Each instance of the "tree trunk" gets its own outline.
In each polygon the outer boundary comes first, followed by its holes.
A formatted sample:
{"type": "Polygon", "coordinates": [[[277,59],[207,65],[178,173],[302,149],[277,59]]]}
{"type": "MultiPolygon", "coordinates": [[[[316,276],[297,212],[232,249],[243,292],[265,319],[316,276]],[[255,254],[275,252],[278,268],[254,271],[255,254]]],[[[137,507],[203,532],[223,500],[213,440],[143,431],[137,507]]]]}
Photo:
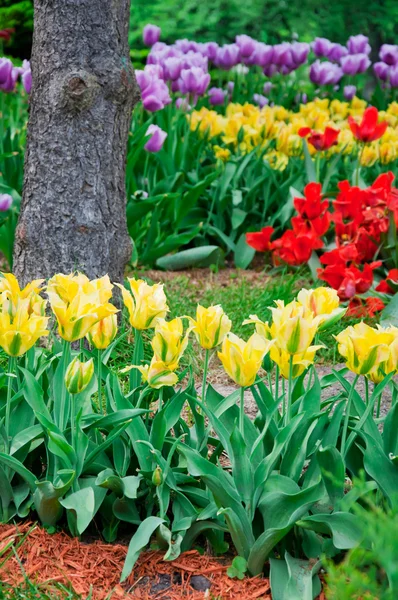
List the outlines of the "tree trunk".
{"type": "Polygon", "coordinates": [[[140,96],[129,56],[128,33],[130,0],[35,0],[35,22],[31,63],[33,76],[25,167],[24,190],[14,252],[14,272],[23,284],[35,277],[50,277],[57,272],[67,273],[79,269],[91,278],[109,273],[112,280],[120,281],[131,251],[126,221],[125,169],[126,149],[132,108],[140,96]]]}

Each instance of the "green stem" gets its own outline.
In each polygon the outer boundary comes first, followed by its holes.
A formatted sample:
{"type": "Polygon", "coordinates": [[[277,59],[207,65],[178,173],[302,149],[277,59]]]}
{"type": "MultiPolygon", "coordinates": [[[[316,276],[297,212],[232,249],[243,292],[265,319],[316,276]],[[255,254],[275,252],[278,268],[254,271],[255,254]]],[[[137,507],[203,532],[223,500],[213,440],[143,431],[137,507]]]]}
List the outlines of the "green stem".
{"type": "MultiPolygon", "coordinates": [[[[141,364],[141,360],[142,336],[141,330],[137,329],[134,329],[134,348],[133,353],[132,364],[138,366],[141,364]]],[[[136,369],[132,369],[130,372],[130,391],[134,390],[140,385],[141,379],[141,373],[136,369]]]]}
{"type": "Polygon", "coordinates": [[[367,407],[369,403],[369,382],[366,376],[364,376],[365,394],[365,401],[367,407]]]}
{"type": "Polygon", "coordinates": [[[67,394],[67,390],[65,382],[65,378],[66,372],[68,365],[68,361],[70,350],[70,346],[68,341],[63,340],[62,355],[62,359],[61,357],[63,367],[62,374],[62,383],[60,399],[60,404],[59,411],[55,411],[58,418],[58,425],[62,432],[65,426],[64,417],[66,401],[67,394]]]}
{"type": "Polygon", "coordinates": [[[290,355],[289,364],[289,369],[288,390],[287,406],[286,417],[286,425],[290,423],[291,419],[292,394],[293,386],[293,355],[290,355]]]}
{"type": "Polygon", "coordinates": [[[345,455],[345,450],[349,418],[351,409],[352,400],[354,392],[359,376],[360,375],[356,375],[350,390],[347,402],[344,422],[343,426],[343,430],[341,444],[341,453],[344,459],[345,455]]]}
{"type": "Polygon", "coordinates": [[[377,411],[376,418],[379,418],[380,416],[381,402],[382,398],[382,394],[383,393],[379,394],[377,402],[377,411]]]}
{"type": "Polygon", "coordinates": [[[279,400],[278,399],[279,393],[279,386],[280,372],[279,367],[280,366],[276,365],[275,376],[275,401],[279,400]]]}
{"type": "Polygon", "coordinates": [[[102,399],[102,353],[101,349],[98,349],[98,388],[99,406],[99,410],[102,415],[104,411],[104,409],[102,399]]]}
{"type": "Polygon", "coordinates": [[[358,153],[358,160],[356,172],[355,180],[355,184],[358,188],[359,184],[359,178],[361,162],[365,146],[365,144],[363,144],[362,143],[361,148],[358,153]]]}
{"type": "Polygon", "coordinates": [[[245,388],[241,386],[240,391],[240,404],[239,425],[239,429],[242,436],[244,439],[244,396],[245,388]]]}
{"type": "Polygon", "coordinates": [[[207,348],[205,351],[205,356],[203,373],[202,388],[202,401],[205,402],[206,394],[206,387],[208,370],[209,360],[209,351],[207,348]]]}
{"type": "Polygon", "coordinates": [[[6,451],[8,452],[10,448],[10,427],[11,405],[11,401],[13,382],[13,376],[15,368],[16,359],[10,355],[9,359],[8,370],[7,395],[6,408],[5,421],[6,443],[6,451]]]}
{"type": "Polygon", "coordinates": [[[158,408],[158,412],[160,412],[162,410],[163,406],[163,388],[162,386],[159,390],[159,395],[158,408]]]}
{"type": "Polygon", "coordinates": [[[321,155],[319,151],[318,151],[316,155],[315,165],[316,167],[316,182],[319,183],[320,181],[320,167],[321,155]]]}
{"type": "Polygon", "coordinates": [[[71,393],[71,411],[70,415],[71,433],[71,444],[74,450],[76,451],[76,412],[75,399],[75,395],[71,393]]]}

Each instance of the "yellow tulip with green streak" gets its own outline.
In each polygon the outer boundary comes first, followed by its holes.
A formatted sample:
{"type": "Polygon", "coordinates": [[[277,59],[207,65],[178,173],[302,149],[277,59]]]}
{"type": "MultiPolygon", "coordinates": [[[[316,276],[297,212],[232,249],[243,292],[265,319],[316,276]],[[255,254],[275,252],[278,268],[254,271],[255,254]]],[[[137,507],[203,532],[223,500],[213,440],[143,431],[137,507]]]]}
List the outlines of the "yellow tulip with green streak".
{"type": "Polygon", "coordinates": [[[307,290],[303,289],[298,293],[297,298],[298,302],[304,307],[304,314],[313,313],[314,317],[320,317],[319,331],[323,330],[339,321],[344,315],[347,309],[343,307],[340,307],[340,300],[336,290],[326,287],[319,287],[319,288],[307,290]]]}
{"type": "Polygon", "coordinates": [[[378,376],[383,365],[387,365],[390,359],[392,360],[391,366],[396,370],[397,364],[393,365],[394,357],[397,358],[395,341],[397,334],[396,328],[391,328],[395,331],[388,330],[381,327],[377,328],[371,327],[363,322],[361,322],[353,326],[350,326],[338,334],[335,338],[338,343],[338,349],[340,353],[346,360],[346,365],[350,370],[358,375],[364,375],[370,378],[377,380],[378,376]],[[390,345],[393,344],[393,353],[392,355],[390,345]]]}
{"type": "Polygon", "coordinates": [[[143,383],[147,382],[150,388],[159,389],[166,386],[175,386],[178,382],[178,375],[166,365],[163,361],[159,360],[154,356],[150,364],[143,366],[134,365],[123,370],[122,372],[128,371],[134,368],[139,370],[142,376],[143,383]]]}
{"type": "Polygon", "coordinates": [[[20,287],[17,279],[12,273],[1,273],[0,282],[0,293],[2,298],[7,298],[9,302],[8,307],[10,314],[15,314],[16,308],[18,304],[19,300],[24,300],[28,298],[30,300],[28,309],[30,314],[33,313],[39,316],[45,316],[46,306],[46,301],[39,295],[42,289],[42,285],[45,279],[36,279],[29,283],[22,289],[20,287]]]}
{"type": "Polygon", "coordinates": [[[198,304],[196,314],[196,319],[188,317],[192,325],[192,330],[198,342],[202,348],[209,350],[214,348],[223,342],[224,338],[231,331],[231,321],[225,313],[220,304],[206,308],[198,304]]]}
{"type": "Polygon", "coordinates": [[[169,310],[166,298],[162,284],[158,284],[150,285],[143,280],[138,280],[130,277],[128,280],[130,286],[131,292],[119,284],[116,285],[122,290],[123,301],[129,313],[129,322],[135,329],[142,330],[153,328],[158,320],[165,317],[169,310]]]}
{"type": "Polygon", "coordinates": [[[99,350],[106,349],[114,339],[117,333],[118,326],[117,325],[117,314],[111,314],[111,315],[99,321],[90,329],[87,335],[87,338],[92,346],[99,350]]]}
{"type": "Polygon", "coordinates": [[[70,394],[77,394],[83,391],[89,385],[94,373],[94,365],[93,358],[85,362],[80,361],[76,356],[67,368],[65,375],[65,384],[67,389],[70,394]]]}
{"type": "Polygon", "coordinates": [[[183,320],[178,317],[168,322],[162,318],[157,320],[154,337],[152,339],[151,343],[156,359],[161,361],[171,370],[175,370],[178,366],[179,361],[187,346],[190,329],[188,329],[184,336],[183,320]]]}
{"type": "Polygon", "coordinates": [[[266,340],[256,333],[251,336],[247,342],[230,332],[224,339],[221,350],[218,355],[226,372],[236,384],[242,387],[246,387],[251,386],[254,382],[257,374],[261,367],[264,357],[270,349],[274,342],[270,340],[266,340]]]}
{"type": "Polygon", "coordinates": [[[48,336],[49,332],[47,328],[49,318],[30,312],[30,297],[18,300],[14,310],[10,310],[12,303],[7,296],[7,292],[1,293],[0,322],[0,345],[7,354],[12,357],[19,357],[26,353],[37,341],[41,337],[48,336]]]}
{"type": "Polygon", "coordinates": [[[112,286],[107,276],[100,279],[90,281],[83,275],[79,274],[76,276],[58,274],[48,281],[47,292],[51,308],[57,319],[59,335],[69,343],[83,338],[96,323],[118,312],[115,306],[107,301],[112,296],[112,286]]]}
{"type": "Polygon", "coordinates": [[[298,301],[293,301],[286,305],[282,301],[278,300],[275,307],[270,307],[273,318],[273,322],[270,331],[271,337],[276,340],[278,346],[281,350],[286,352],[291,356],[298,354],[302,355],[307,351],[310,346],[322,320],[321,316],[315,316],[311,313],[306,313],[303,306],[298,301]]]}

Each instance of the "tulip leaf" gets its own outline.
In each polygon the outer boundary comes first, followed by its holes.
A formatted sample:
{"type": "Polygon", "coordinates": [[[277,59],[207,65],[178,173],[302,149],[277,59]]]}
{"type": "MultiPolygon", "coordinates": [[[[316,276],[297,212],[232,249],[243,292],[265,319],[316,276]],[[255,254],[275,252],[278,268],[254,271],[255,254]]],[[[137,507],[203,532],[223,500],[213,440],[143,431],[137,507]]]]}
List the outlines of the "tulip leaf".
{"type": "Polygon", "coordinates": [[[353,548],[359,544],[362,538],[363,533],[360,524],[360,520],[358,516],[347,512],[336,512],[331,514],[318,514],[302,518],[296,525],[302,527],[310,529],[318,533],[331,534],[334,546],[339,549],[349,549],[353,548]]]}
{"type": "Polygon", "coordinates": [[[321,561],[310,561],[294,558],[287,552],[285,552],[285,560],[274,559],[270,558],[270,564],[271,568],[270,573],[271,589],[273,600],[313,600],[321,591],[321,584],[317,574],[322,565],[321,561]]]}
{"type": "Polygon", "coordinates": [[[177,270],[181,270],[193,267],[202,267],[209,266],[214,264],[218,265],[222,260],[222,249],[218,246],[198,246],[198,247],[180,251],[174,254],[167,255],[157,259],[156,264],[159,268],[172,271],[177,270]]]}
{"type": "Polygon", "coordinates": [[[366,472],[378,483],[379,487],[388,500],[393,509],[398,509],[398,465],[394,464],[390,458],[384,454],[384,452],[371,436],[365,435],[367,447],[364,456],[364,465],[366,472]]]}
{"type": "Polygon", "coordinates": [[[164,519],[152,516],[145,519],[139,526],[136,532],[130,541],[121,577],[121,584],[125,581],[130,574],[141,552],[149,542],[152,535],[159,526],[165,522],[164,519]]]}
{"type": "Polygon", "coordinates": [[[11,469],[17,473],[26,481],[30,488],[33,493],[36,488],[36,477],[19,461],[17,459],[2,452],[0,452],[0,463],[11,469]]]}
{"type": "Polygon", "coordinates": [[[40,413],[45,416],[48,421],[52,422],[52,418],[43,397],[43,391],[38,382],[32,374],[21,366],[19,369],[23,374],[25,384],[22,390],[26,401],[35,413],[40,413]]]}
{"type": "Polygon", "coordinates": [[[384,327],[393,326],[398,327],[398,294],[395,294],[381,313],[380,318],[380,322],[384,327]]]}
{"type": "Polygon", "coordinates": [[[68,510],[73,511],[76,515],[77,530],[79,534],[82,534],[87,528],[92,520],[95,513],[95,501],[94,492],[91,487],[86,487],[88,488],[81,489],[71,494],[59,502],[61,505],[68,510]]]}
{"type": "Polygon", "coordinates": [[[235,247],[234,258],[234,262],[236,267],[241,269],[245,269],[249,266],[253,259],[255,255],[255,249],[248,245],[246,241],[246,234],[242,233],[238,240],[235,247]]]}
{"type": "Polygon", "coordinates": [[[334,446],[328,446],[325,448],[320,448],[317,454],[317,458],[320,468],[323,480],[332,505],[335,506],[336,502],[342,498],[344,494],[345,472],[345,466],[344,461],[339,451],[334,446]]]}
{"type": "Polygon", "coordinates": [[[384,423],[383,436],[384,451],[388,457],[389,454],[396,455],[398,454],[398,434],[397,436],[398,428],[398,402],[396,402],[387,415],[386,419],[384,423]]]}

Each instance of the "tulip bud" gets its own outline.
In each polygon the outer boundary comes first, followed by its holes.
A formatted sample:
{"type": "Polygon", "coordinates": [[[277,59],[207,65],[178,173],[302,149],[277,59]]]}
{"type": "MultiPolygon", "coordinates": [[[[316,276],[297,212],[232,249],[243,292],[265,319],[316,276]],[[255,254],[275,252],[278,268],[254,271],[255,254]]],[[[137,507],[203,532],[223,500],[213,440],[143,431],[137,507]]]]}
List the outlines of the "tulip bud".
{"type": "Polygon", "coordinates": [[[196,320],[188,317],[192,324],[192,329],[200,345],[204,348],[208,350],[215,348],[218,345],[222,343],[225,337],[231,328],[231,321],[224,312],[220,304],[206,308],[198,304],[196,315],[196,320]]]}
{"type": "Polygon", "coordinates": [[[87,335],[87,338],[92,346],[99,350],[102,350],[107,348],[116,336],[117,330],[117,315],[113,314],[105,318],[100,321],[90,329],[87,335]]]}
{"type": "Polygon", "coordinates": [[[94,363],[92,358],[87,362],[81,362],[76,356],[68,367],[65,376],[65,384],[69,393],[73,394],[77,394],[83,391],[87,387],[91,380],[94,373],[94,363]]]}
{"type": "Polygon", "coordinates": [[[155,334],[151,343],[156,359],[163,362],[169,369],[174,370],[178,367],[178,363],[188,344],[189,328],[184,336],[183,327],[183,323],[181,318],[178,317],[168,322],[162,318],[158,320],[155,330],[155,334]]]}
{"type": "Polygon", "coordinates": [[[162,469],[158,466],[157,466],[153,473],[152,478],[152,482],[156,487],[160,486],[163,482],[163,474],[162,469]]]}
{"type": "Polygon", "coordinates": [[[217,352],[220,359],[226,372],[236,384],[242,387],[246,387],[251,386],[254,382],[257,374],[261,367],[263,359],[274,343],[272,340],[266,340],[256,333],[246,342],[235,335],[230,333],[223,341],[221,352],[217,352]]]}
{"type": "Polygon", "coordinates": [[[364,375],[378,382],[378,375],[381,367],[386,369],[386,373],[396,370],[397,366],[397,354],[396,350],[398,334],[398,329],[393,327],[385,329],[379,326],[375,329],[362,322],[353,326],[349,326],[335,337],[338,344],[339,353],[346,359],[346,365],[350,370],[358,375],[364,375]]]}

